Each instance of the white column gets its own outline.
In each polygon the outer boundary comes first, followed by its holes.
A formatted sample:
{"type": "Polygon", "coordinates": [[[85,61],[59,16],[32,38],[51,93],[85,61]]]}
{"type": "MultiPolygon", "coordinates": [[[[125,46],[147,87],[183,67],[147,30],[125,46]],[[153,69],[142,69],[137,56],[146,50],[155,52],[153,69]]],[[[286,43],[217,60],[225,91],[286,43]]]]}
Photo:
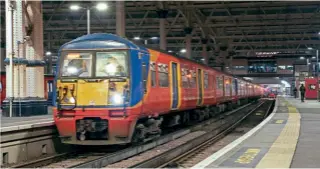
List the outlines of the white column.
{"type": "MultiPolygon", "coordinates": [[[[43,60],[43,54],[44,56],[43,47],[43,26],[41,6],[41,2],[39,1],[32,1],[27,8],[28,13],[30,18],[31,18],[31,22],[33,25],[33,29],[31,37],[31,42],[28,42],[26,46],[26,58],[31,61],[34,60],[39,60],[37,61],[43,60]]],[[[44,98],[44,67],[28,67],[27,70],[27,96],[30,97],[37,97],[44,98]]]]}
{"type": "MultiPolygon", "coordinates": [[[[5,4],[6,20],[6,57],[10,59],[11,56],[13,51],[13,19],[12,10],[13,10],[10,6],[10,1],[8,0],[6,0],[5,4]]],[[[6,97],[8,98],[13,97],[13,80],[12,82],[13,66],[11,69],[11,61],[9,66],[8,64],[6,67],[6,97]]]]}
{"type": "Polygon", "coordinates": [[[116,4],[116,34],[119,36],[123,37],[127,36],[125,34],[125,2],[123,1],[117,1],[116,4]]]}

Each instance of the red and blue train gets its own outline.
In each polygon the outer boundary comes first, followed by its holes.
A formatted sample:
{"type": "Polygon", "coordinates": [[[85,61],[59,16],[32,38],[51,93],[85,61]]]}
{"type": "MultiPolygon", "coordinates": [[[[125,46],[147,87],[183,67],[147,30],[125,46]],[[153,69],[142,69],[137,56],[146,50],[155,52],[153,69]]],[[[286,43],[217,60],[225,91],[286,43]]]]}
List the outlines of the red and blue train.
{"type": "MultiPolygon", "coordinates": [[[[46,74],[48,75],[44,75],[44,91],[45,99],[47,99],[47,102],[49,106],[53,105],[53,99],[52,101],[53,95],[53,87],[54,75],[52,75],[46,74]]],[[[6,73],[4,72],[0,72],[0,101],[1,105],[3,101],[6,97],[6,73]]]]}
{"type": "Polygon", "coordinates": [[[65,44],[59,49],[59,62],[57,66],[57,75],[55,79],[55,90],[54,94],[56,99],[54,110],[54,120],[63,143],[82,145],[103,145],[137,143],[153,139],[159,137],[163,128],[186,124],[192,121],[200,121],[221,112],[262,97],[264,90],[261,86],[249,82],[245,80],[182,57],[174,56],[172,54],[138,45],[128,40],[112,34],[97,33],[83,36],[65,44]]]}

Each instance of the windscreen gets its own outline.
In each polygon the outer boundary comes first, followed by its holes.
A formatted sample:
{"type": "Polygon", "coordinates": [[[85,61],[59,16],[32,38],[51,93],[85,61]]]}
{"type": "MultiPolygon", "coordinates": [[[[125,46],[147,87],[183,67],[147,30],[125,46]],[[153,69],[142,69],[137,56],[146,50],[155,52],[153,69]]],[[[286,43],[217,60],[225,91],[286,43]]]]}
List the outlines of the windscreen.
{"type": "Polygon", "coordinates": [[[68,53],[66,54],[62,63],[61,70],[61,76],[64,77],[91,77],[92,75],[92,53],[78,53],[74,52],[76,53],[68,53]]]}
{"type": "Polygon", "coordinates": [[[92,52],[69,52],[64,55],[60,71],[61,77],[80,77],[87,78],[95,76],[96,77],[117,77],[128,76],[127,50],[120,50],[118,51],[114,51],[92,52]]]}
{"type": "Polygon", "coordinates": [[[122,76],[126,76],[128,75],[127,56],[127,51],[111,51],[109,52],[97,52],[96,55],[96,73],[95,71],[96,77],[105,77],[122,76]]]}

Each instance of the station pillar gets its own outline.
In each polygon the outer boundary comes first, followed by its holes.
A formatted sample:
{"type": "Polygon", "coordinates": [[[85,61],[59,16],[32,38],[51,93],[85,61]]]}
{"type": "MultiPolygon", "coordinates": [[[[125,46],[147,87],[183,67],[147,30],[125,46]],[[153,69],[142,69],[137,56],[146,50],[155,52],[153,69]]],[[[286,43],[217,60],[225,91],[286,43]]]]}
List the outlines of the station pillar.
{"type": "Polygon", "coordinates": [[[166,43],[167,45],[166,38],[166,31],[165,22],[166,22],[165,18],[167,18],[168,12],[168,10],[160,9],[162,10],[158,10],[157,12],[159,19],[159,24],[160,40],[160,49],[165,50],[166,50],[166,43]]]}
{"type": "Polygon", "coordinates": [[[207,64],[208,64],[208,60],[207,47],[208,39],[207,38],[203,38],[201,39],[202,47],[202,56],[204,60],[204,63],[207,64]]]}
{"type": "Polygon", "coordinates": [[[14,1],[6,0],[6,26],[7,56],[5,61],[7,74],[6,72],[7,79],[6,83],[7,89],[7,97],[2,104],[3,111],[2,115],[10,117],[25,116],[47,114],[47,103],[44,97],[44,74],[43,47],[43,36],[41,2],[39,1],[30,1],[16,0],[14,1]]]}
{"type": "Polygon", "coordinates": [[[186,35],[186,57],[190,59],[191,59],[192,48],[191,45],[192,36],[191,34],[193,29],[191,28],[193,27],[188,27],[184,28],[184,31],[186,35]]]}
{"type": "Polygon", "coordinates": [[[123,37],[127,36],[125,34],[126,27],[125,29],[125,2],[123,1],[116,1],[116,34],[119,36],[123,37]]]}

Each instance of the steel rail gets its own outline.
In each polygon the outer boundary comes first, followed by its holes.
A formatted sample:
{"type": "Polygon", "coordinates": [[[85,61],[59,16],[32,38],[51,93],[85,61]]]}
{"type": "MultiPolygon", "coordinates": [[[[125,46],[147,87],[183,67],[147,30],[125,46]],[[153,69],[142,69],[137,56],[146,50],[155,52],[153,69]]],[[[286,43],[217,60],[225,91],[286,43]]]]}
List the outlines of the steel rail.
{"type": "MultiPolygon", "coordinates": [[[[258,102],[258,106],[256,106],[247,113],[243,113],[245,114],[244,116],[240,117],[240,119],[235,122],[232,120],[226,123],[222,126],[217,128],[214,132],[209,132],[201,136],[182,145],[177,147],[157,156],[150,159],[129,167],[130,168],[157,168],[166,166],[171,163],[188,155],[195,151],[196,151],[210,142],[214,142],[219,140],[231,131],[237,126],[245,119],[251,114],[258,109],[267,102],[263,101],[259,103],[258,102]]],[[[241,109],[236,112],[243,110],[241,109]]]]}

